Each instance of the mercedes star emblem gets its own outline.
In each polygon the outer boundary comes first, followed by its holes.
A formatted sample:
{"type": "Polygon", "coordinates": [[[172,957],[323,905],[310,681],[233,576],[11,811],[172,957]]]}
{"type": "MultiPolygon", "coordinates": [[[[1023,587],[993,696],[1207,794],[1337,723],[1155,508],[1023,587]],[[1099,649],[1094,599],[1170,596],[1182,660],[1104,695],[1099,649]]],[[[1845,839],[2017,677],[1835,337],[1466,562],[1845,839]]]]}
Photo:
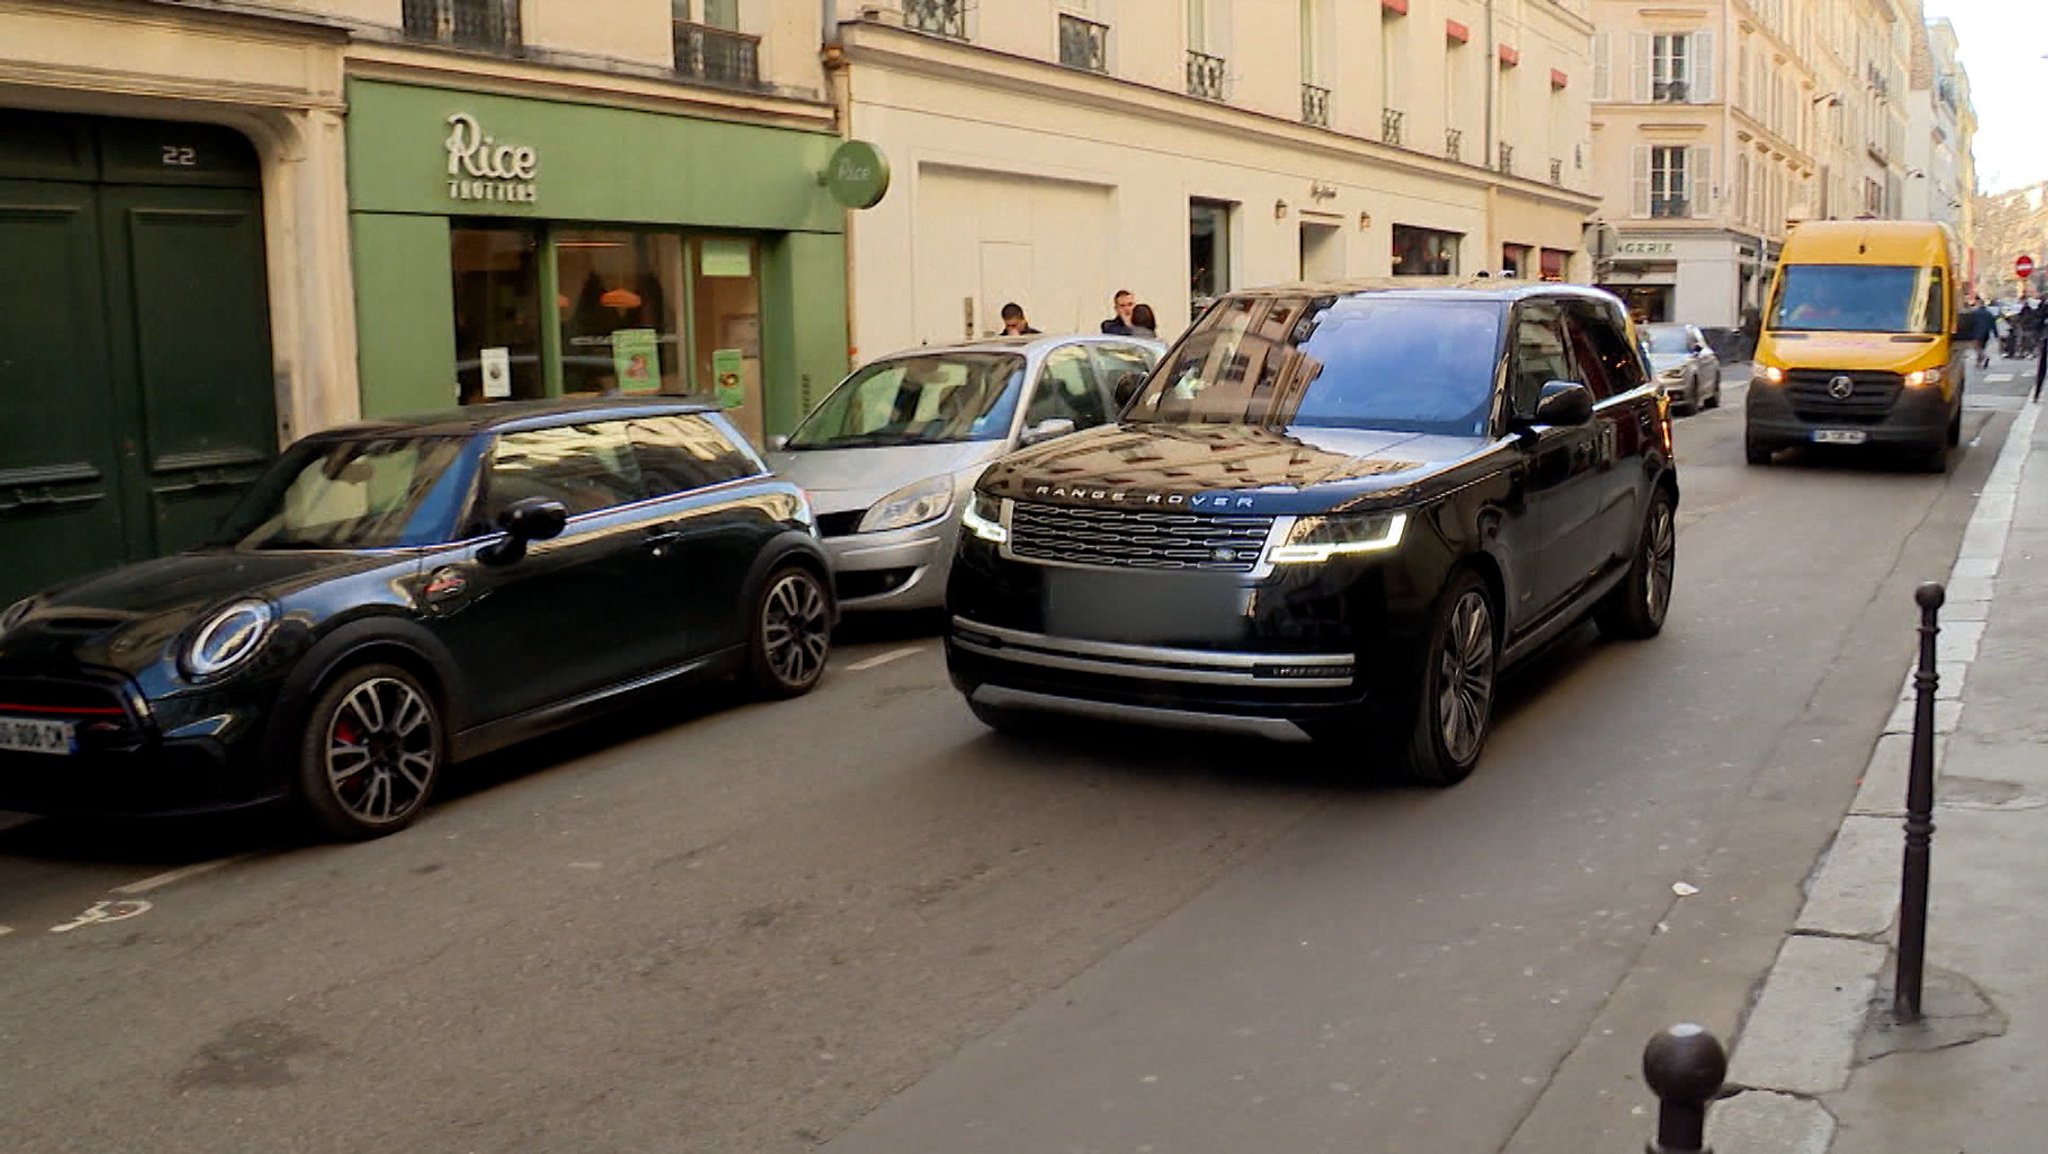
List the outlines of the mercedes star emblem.
{"type": "Polygon", "coordinates": [[[1830,380],[1828,388],[1829,395],[1836,400],[1847,400],[1853,395],[1855,388],[1854,380],[1846,375],[1837,375],[1830,380]]]}

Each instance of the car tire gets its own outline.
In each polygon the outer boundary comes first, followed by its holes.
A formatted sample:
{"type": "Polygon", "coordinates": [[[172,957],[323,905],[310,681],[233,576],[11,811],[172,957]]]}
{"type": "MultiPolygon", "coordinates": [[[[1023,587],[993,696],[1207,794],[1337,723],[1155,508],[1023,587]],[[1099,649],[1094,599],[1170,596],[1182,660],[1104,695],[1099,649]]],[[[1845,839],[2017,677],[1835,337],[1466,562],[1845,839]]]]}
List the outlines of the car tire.
{"type": "Polygon", "coordinates": [[[1621,583],[1605,599],[1596,613],[1596,623],[1603,634],[1616,639],[1641,640],[1656,636],[1664,625],[1675,577],[1676,536],[1675,507],[1669,492],[1660,486],[1653,490],[1630,566],[1621,583]]]}
{"type": "Polygon", "coordinates": [[[1401,751],[1396,774],[1405,783],[1439,788],[1454,785],[1470,775],[1481,753],[1491,724],[1498,679],[1499,637],[1496,606],[1486,584],[1470,569],[1457,569],[1438,600],[1429,633],[1421,685],[1422,693],[1406,748],[1401,751]]]}
{"type": "Polygon", "coordinates": [[[785,699],[807,694],[821,679],[830,653],[831,602],[821,578],[806,566],[791,563],[773,570],[756,596],[750,631],[747,672],[748,684],[763,697],[785,699]]]}
{"type": "Polygon", "coordinates": [[[1720,375],[1717,373],[1712,391],[1704,406],[1709,409],[1719,409],[1722,402],[1722,383],[1720,375]]]}
{"type": "Polygon", "coordinates": [[[1922,470],[1931,474],[1945,474],[1949,472],[1951,461],[1950,443],[1945,435],[1939,442],[1923,450],[1919,458],[1919,463],[1922,470]]]}
{"type": "Polygon", "coordinates": [[[439,703],[419,678],[401,666],[375,662],[347,669],[328,683],[307,712],[299,746],[295,795],[304,813],[322,833],[341,840],[365,840],[392,833],[411,824],[428,804],[449,752],[439,703]]]}
{"type": "Polygon", "coordinates": [[[1749,466],[1768,466],[1771,462],[1774,450],[1769,446],[1746,434],[1744,442],[1745,461],[1749,466]]]}
{"type": "Polygon", "coordinates": [[[1956,447],[1961,444],[1962,424],[1962,415],[1960,407],[1952,417],[1946,432],[1946,444],[1950,447],[1956,447]]]}

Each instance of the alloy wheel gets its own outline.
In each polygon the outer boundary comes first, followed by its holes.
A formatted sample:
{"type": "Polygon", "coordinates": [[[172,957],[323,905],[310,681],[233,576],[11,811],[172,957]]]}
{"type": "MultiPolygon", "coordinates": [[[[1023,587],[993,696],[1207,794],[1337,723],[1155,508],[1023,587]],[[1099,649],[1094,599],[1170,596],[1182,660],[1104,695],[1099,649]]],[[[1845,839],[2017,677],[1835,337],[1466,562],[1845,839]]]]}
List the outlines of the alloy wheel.
{"type": "Polygon", "coordinates": [[[820,675],[829,652],[830,634],[826,599],[816,580],[806,573],[793,570],[776,581],[764,600],[762,634],[764,655],[772,673],[786,685],[803,687],[820,675]]]}
{"type": "Polygon", "coordinates": [[[440,757],[438,724],[431,704],[412,686],[394,678],[378,677],[366,680],[343,697],[329,719],[325,744],[325,766],[332,795],[353,817],[367,824],[382,826],[406,818],[423,803],[431,787],[440,757]]]}
{"type": "Polygon", "coordinates": [[[1668,606],[1675,575],[1675,526],[1670,505],[1665,501],[1658,501],[1654,507],[1644,544],[1645,588],[1645,607],[1651,621],[1662,622],[1668,606]]]}
{"type": "Polygon", "coordinates": [[[1495,643],[1490,610],[1484,595],[1477,589],[1467,589],[1453,607],[1439,656],[1438,724],[1445,751],[1453,761],[1462,764],[1476,757],[1488,724],[1495,673],[1495,643]]]}

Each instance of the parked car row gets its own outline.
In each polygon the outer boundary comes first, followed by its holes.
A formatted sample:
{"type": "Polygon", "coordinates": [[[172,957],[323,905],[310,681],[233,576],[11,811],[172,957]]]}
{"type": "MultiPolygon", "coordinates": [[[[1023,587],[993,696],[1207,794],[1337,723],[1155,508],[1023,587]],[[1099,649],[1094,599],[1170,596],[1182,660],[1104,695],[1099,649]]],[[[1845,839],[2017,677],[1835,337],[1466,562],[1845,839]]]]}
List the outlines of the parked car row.
{"type": "Polygon", "coordinates": [[[289,448],[206,547],[63,584],[0,613],[0,808],[38,812],[173,813],[292,802],[332,836],[375,837],[416,820],[449,765],[686,681],[735,677],[772,698],[806,693],[823,675],[840,608],[946,607],[946,662],[970,709],[996,729],[1024,728],[1049,711],[1325,742],[1332,756],[1441,786],[1471,772],[1490,730],[1499,673],[1583,618],[1623,638],[1658,633],[1674,586],[1676,482],[1669,411],[1675,394],[1698,406],[1718,396],[1718,369],[1678,390],[1654,376],[1618,300],[1598,290],[1489,281],[1419,286],[1412,282],[1237,292],[1216,301],[1168,354],[1158,342],[1094,335],[989,340],[886,356],[849,375],[764,461],[714,408],[656,398],[497,404],[316,434],[289,448]]]}

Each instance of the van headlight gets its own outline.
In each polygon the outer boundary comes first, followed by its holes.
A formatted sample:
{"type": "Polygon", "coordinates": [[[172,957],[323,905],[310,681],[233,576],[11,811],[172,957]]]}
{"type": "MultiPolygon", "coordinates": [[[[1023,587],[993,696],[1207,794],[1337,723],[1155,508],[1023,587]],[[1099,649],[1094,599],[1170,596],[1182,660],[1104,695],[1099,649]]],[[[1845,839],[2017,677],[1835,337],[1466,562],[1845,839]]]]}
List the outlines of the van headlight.
{"type": "Polygon", "coordinates": [[[1760,383],[1770,385],[1782,385],[1785,380],[1785,373],[1783,369],[1773,366],[1756,366],[1753,371],[1752,383],[1760,383]]]}
{"type": "Polygon", "coordinates": [[[962,519],[963,527],[977,538],[999,545],[1007,543],[1010,531],[1002,524],[1001,500],[991,495],[976,492],[970,496],[964,507],[962,519]]]}
{"type": "Polygon", "coordinates": [[[869,509],[862,518],[857,528],[857,532],[875,532],[910,527],[938,519],[946,515],[952,504],[953,490],[951,477],[941,476],[913,483],[888,494],[869,509]]]}
{"type": "Polygon", "coordinates": [[[268,602],[253,599],[235,602],[214,613],[194,634],[182,657],[185,672],[196,677],[210,677],[227,671],[254,655],[268,638],[275,614],[268,602]]]}
{"type": "Polygon", "coordinates": [[[1904,377],[1904,384],[1910,388],[1938,386],[1944,379],[1944,370],[1941,366],[1906,373],[1904,377]]]}
{"type": "Polygon", "coordinates": [[[1409,515],[1398,512],[1366,515],[1337,514],[1299,517],[1289,529],[1283,542],[1269,550],[1268,559],[1273,564],[1320,563],[1337,556],[1386,552],[1399,547],[1409,515]]]}

